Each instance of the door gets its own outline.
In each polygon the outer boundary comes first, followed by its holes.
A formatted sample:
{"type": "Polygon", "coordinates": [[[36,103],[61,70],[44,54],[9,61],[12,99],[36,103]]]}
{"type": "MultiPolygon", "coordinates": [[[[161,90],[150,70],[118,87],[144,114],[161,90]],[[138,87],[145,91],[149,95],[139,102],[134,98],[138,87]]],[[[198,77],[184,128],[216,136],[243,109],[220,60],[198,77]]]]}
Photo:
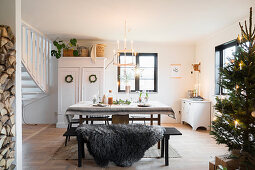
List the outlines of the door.
{"type": "Polygon", "coordinates": [[[64,114],[66,110],[69,106],[79,102],[79,68],[59,68],[58,83],[58,94],[59,112],[60,114],[64,114]],[[69,79],[69,81],[71,76],[74,79],[70,82],[66,82],[66,79],[69,79]]]}
{"type": "Polygon", "coordinates": [[[84,101],[92,101],[92,100],[94,96],[98,97],[102,97],[104,92],[104,68],[82,68],[82,85],[81,100],[84,101]],[[93,81],[95,82],[90,82],[93,81]],[[96,80],[95,78],[96,76],[96,80]]]}

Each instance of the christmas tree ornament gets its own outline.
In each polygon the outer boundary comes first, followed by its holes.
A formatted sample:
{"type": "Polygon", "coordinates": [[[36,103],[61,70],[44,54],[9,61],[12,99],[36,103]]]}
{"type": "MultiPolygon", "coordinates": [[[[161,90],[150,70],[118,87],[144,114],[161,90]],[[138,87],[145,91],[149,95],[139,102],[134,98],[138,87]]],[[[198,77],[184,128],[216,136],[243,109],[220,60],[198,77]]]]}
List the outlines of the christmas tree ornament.
{"type": "Polygon", "coordinates": [[[251,116],[255,118],[255,112],[254,110],[251,114],[251,116]]]}

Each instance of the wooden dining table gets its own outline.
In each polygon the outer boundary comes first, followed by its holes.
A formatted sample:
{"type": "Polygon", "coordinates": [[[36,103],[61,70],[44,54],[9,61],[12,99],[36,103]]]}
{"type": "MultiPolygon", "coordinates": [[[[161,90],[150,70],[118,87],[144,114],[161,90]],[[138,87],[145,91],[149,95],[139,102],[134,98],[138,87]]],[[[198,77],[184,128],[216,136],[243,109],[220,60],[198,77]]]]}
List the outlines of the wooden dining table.
{"type": "Polygon", "coordinates": [[[104,106],[104,107],[92,104],[92,102],[88,101],[83,101],[76,104],[69,106],[66,112],[66,115],[79,115],[80,123],[81,124],[85,121],[93,121],[97,120],[97,121],[101,120],[105,122],[106,118],[102,117],[101,119],[96,118],[96,119],[92,117],[95,116],[106,116],[111,114],[112,118],[107,118],[107,120],[111,120],[113,124],[123,123],[127,123],[130,121],[150,121],[150,124],[153,125],[153,122],[156,121],[157,125],[161,125],[161,115],[167,115],[175,119],[175,114],[172,108],[169,106],[157,101],[152,101],[148,102],[145,106],[138,103],[132,103],[128,105],[124,104],[117,105],[113,104],[114,105],[108,105],[104,106]],[[150,115],[150,117],[140,117],[136,116],[132,117],[129,117],[130,114],[135,115],[150,115]],[[153,115],[158,115],[156,116],[153,115]]]}
{"type": "MultiPolygon", "coordinates": [[[[145,104],[147,105],[142,105],[139,103],[132,103],[128,105],[127,104],[109,105],[104,105],[104,107],[96,105],[89,101],[83,101],[76,104],[69,106],[66,112],[66,116],[73,115],[79,115],[79,120],[82,125],[85,120],[88,125],[88,121],[112,121],[112,124],[128,124],[130,120],[131,121],[150,121],[150,125],[152,125],[155,120],[160,127],[161,124],[161,115],[167,115],[175,119],[175,114],[172,108],[169,106],[157,101],[151,101],[147,103],[145,104]],[[129,117],[130,114],[135,115],[150,115],[150,117],[137,117],[139,116],[133,117],[129,117]],[[109,115],[113,116],[110,118],[104,116],[111,116],[109,115]],[[155,118],[154,115],[158,115],[155,118]]],[[[158,144],[158,150],[160,147],[160,141],[158,144]]]]}

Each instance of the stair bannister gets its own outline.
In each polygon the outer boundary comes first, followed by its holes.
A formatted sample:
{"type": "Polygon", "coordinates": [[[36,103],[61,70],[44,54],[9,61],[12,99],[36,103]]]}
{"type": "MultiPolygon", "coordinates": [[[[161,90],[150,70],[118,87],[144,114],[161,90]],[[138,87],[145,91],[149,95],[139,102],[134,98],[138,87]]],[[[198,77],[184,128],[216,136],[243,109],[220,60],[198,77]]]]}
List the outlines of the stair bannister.
{"type": "Polygon", "coordinates": [[[37,85],[42,91],[46,93],[48,92],[49,80],[49,65],[50,57],[51,53],[52,43],[47,37],[36,29],[29,25],[24,22],[22,22],[22,61],[23,65],[29,74],[37,85]]]}

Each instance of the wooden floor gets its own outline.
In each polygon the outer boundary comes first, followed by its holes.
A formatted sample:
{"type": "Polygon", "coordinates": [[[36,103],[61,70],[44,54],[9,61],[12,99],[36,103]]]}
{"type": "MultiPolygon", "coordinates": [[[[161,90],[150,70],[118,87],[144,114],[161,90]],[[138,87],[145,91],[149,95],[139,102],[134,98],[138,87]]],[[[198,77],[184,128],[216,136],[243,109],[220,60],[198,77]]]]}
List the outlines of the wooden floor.
{"type": "Polygon", "coordinates": [[[171,137],[170,142],[173,148],[175,148],[182,157],[183,158],[171,158],[169,161],[170,165],[168,167],[164,166],[164,159],[144,158],[135,164],[131,167],[127,168],[121,168],[116,166],[112,164],[107,168],[101,168],[97,166],[93,160],[89,160],[83,161],[83,168],[77,168],[77,161],[69,160],[52,160],[52,156],[56,151],[59,146],[63,144],[64,138],[62,135],[65,129],[61,129],[55,128],[55,125],[23,125],[23,169],[32,170],[58,170],[63,169],[67,170],[76,169],[86,169],[90,170],[103,169],[111,169],[115,170],[119,169],[136,170],[150,170],[158,169],[167,170],[208,170],[208,162],[213,159],[215,155],[225,154],[227,150],[224,146],[220,146],[215,143],[214,139],[209,134],[209,132],[204,130],[194,131],[188,125],[174,124],[168,124],[164,126],[170,126],[175,127],[184,134],[181,136],[177,136],[171,137]]]}

